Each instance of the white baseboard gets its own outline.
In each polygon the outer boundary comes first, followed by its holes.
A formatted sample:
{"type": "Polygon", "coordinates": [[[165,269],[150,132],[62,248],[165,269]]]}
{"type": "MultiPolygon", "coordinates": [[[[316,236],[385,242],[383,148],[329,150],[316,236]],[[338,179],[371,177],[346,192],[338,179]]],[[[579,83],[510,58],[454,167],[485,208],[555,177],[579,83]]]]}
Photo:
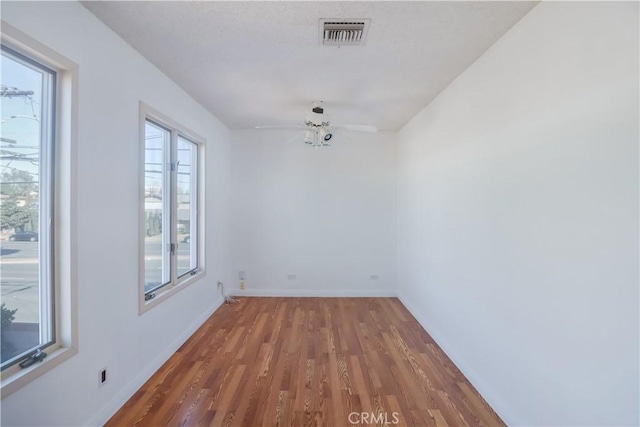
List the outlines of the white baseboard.
{"type": "Polygon", "coordinates": [[[402,293],[398,292],[397,297],[418,322],[429,334],[437,344],[458,368],[507,425],[522,425],[510,410],[506,402],[493,391],[474,371],[461,355],[455,351],[437,330],[431,327],[429,323],[421,312],[402,293]]]}
{"type": "Polygon", "coordinates": [[[147,364],[141,372],[135,377],[89,421],[86,425],[91,426],[103,426],[133,395],[152,375],[160,369],[160,368],[201,325],[222,305],[223,301],[221,296],[214,301],[211,309],[201,315],[172,342],[163,352],[159,354],[147,364]]]}
{"type": "Polygon", "coordinates": [[[351,290],[347,289],[333,290],[319,290],[297,289],[256,289],[248,288],[243,290],[237,289],[233,289],[229,291],[231,295],[239,298],[246,297],[397,297],[396,290],[351,290]]]}

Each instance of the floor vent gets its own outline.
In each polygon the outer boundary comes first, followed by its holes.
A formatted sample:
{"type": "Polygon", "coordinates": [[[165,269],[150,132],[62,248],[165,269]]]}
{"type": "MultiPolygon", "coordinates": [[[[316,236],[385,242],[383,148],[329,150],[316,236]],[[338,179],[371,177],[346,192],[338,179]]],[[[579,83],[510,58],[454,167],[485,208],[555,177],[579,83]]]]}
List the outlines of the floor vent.
{"type": "Polygon", "coordinates": [[[320,44],[327,46],[363,46],[368,32],[370,21],[369,19],[320,19],[320,44]]]}

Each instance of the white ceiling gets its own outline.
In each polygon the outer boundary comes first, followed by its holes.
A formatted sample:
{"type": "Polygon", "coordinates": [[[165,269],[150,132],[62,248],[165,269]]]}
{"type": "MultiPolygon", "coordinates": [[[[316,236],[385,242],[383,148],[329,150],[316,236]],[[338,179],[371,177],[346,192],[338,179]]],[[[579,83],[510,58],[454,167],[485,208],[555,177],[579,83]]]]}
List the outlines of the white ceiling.
{"type": "Polygon", "coordinates": [[[537,2],[359,2],[243,2],[98,1],[82,3],[92,12],[232,129],[268,125],[301,123],[314,100],[323,100],[333,122],[377,125],[379,129],[398,130],[534,6],[537,2]],[[368,18],[372,20],[365,47],[327,47],[319,45],[318,21],[322,18],[368,18]]]}

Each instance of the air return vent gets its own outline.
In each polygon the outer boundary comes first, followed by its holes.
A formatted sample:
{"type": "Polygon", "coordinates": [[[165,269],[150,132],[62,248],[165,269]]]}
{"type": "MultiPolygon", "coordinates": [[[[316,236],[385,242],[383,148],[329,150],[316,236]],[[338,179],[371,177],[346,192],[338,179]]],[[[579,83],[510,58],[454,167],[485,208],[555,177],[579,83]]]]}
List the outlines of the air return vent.
{"type": "Polygon", "coordinates": [[[327,46],[360,46],[364,45],[370,23],[370,19],[320,19],[320,44],[327,46]]]}

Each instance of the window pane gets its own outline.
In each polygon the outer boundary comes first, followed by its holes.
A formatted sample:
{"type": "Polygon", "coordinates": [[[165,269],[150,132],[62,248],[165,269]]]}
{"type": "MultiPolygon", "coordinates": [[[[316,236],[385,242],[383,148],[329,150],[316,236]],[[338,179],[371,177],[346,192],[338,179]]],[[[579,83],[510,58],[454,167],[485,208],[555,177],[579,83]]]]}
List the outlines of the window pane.
{"type": "Polygon", "coordinates": [[[152,291],[170,282],[169,254],[167,248],[170,240],[168,223],[169,219],[168,174],[165,167],[168,163],[170,135],[169,131],[147,120],[145,124],[145,170],[144,174],[145,232],[145,292],[152,291]]]}
{"type": "Polygon", "coordinates": [[[1,360],[3,368],[13,363],[26,353],[53,341],[52,279],[50,262],[51,234],[49,230],[51,216],[52,127],[54,74],[45,68],[41,68],[3,48],[1,60],[1,96],[0,145],[1,149],[0,166],[0,235],[2,242],[0,251],[1,323],[1,360]]]}
{"type": "Polygon", "coordinates": [[[196,214],[197,210],[196,203],[197,192],[196,188],[197,182],[196,176],[197,154],[197,145],[179,135],[177,149],[177,157],[178,161],[177,170],[177,232],[178,238],[177,269],[178,277],[193,270],[197,267],[196,244],[197,246],[197,223],[196,214]]]}

